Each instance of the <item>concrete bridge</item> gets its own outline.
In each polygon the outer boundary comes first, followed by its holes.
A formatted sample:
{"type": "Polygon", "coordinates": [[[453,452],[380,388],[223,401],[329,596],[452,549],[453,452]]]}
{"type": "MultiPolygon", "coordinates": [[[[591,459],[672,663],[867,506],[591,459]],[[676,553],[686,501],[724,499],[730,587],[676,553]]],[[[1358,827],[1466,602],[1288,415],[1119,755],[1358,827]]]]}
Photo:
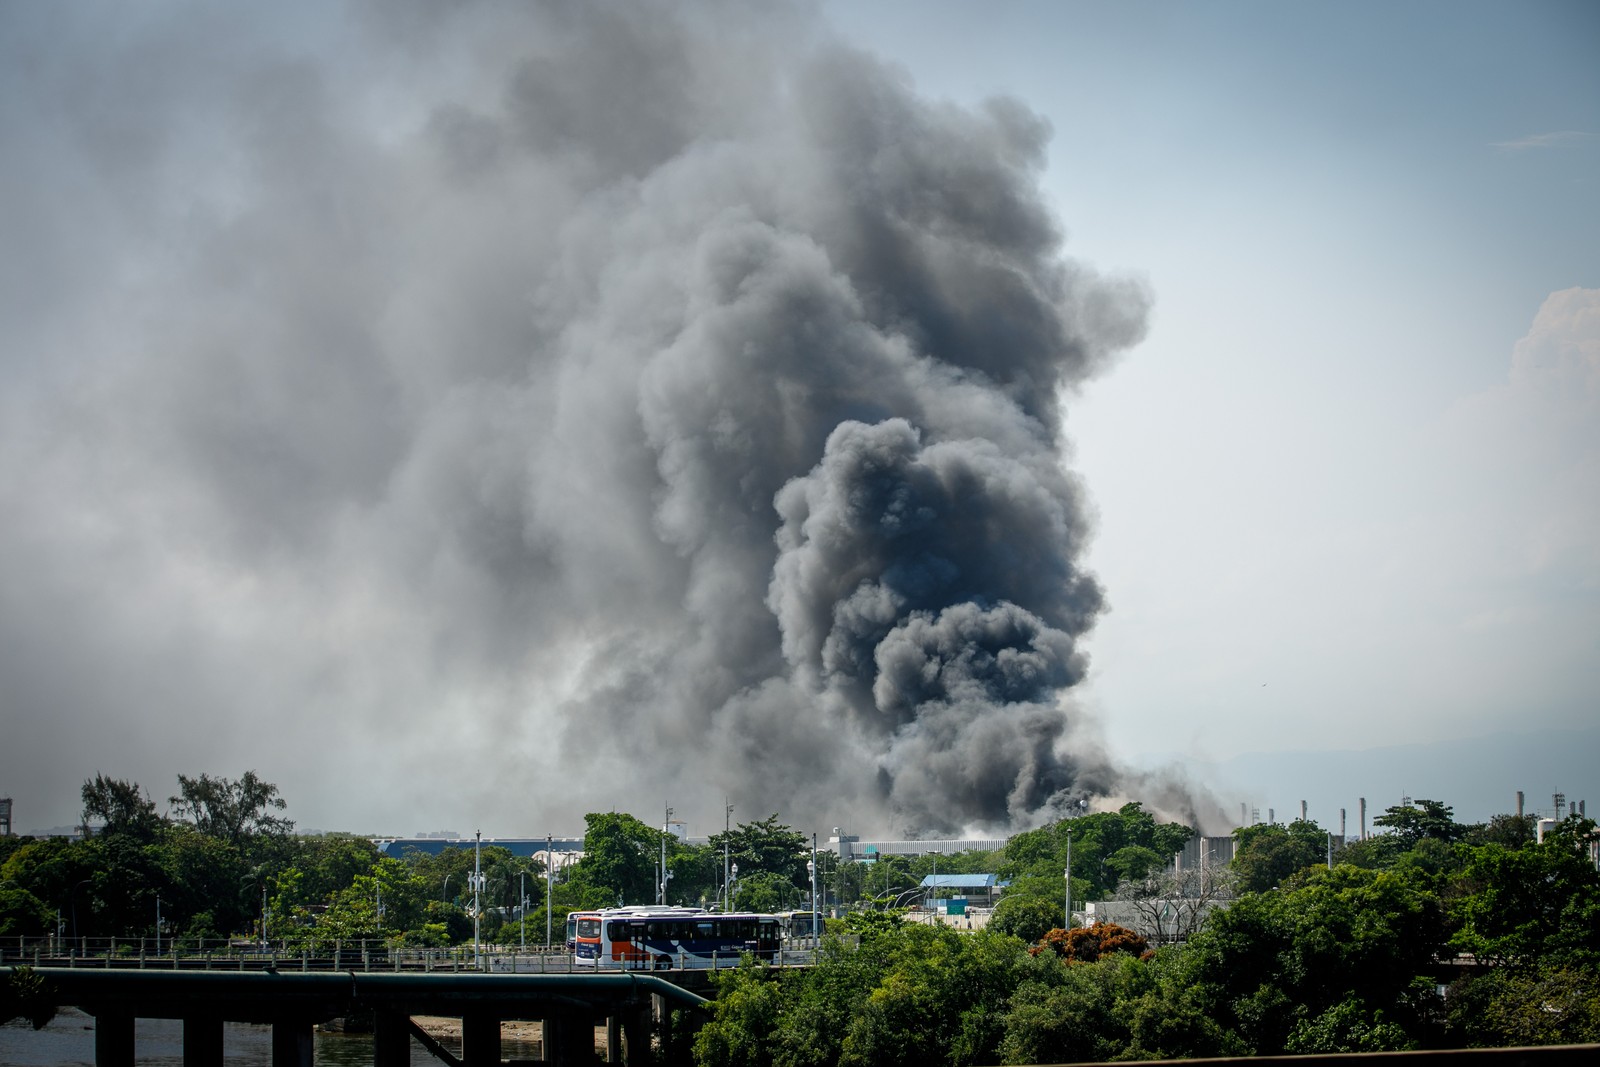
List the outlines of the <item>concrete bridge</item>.
{"type": "Polygon", "coordinates": [[[545,1063],[571,1065],[597,1063],[596,1026],[606,1026],[606,1062],[640,1065],[670,1062],[662,1051],[684,1046],[672,1038],[673,1008],[686,1011],[691,1022],[707,1010],[705,998],[654,974],[521,974],[183,970],[72,967],[0,968],[0,978],[32,1008],[72,1005],[94,1016],[96,1067],[132,1067],[135,1061],[135,1018],[180,1019],[183,1024],[183,1056],[186,1067],[222,1067],[224,1022],[270,1024],[273,1067],[313,1067],[312,1035],[315,1024],[350,1015],[374,1019],[374,1067],[409,1067],[413,1038],[450,1067],[499,1067],[502,1020],[541,1020],[545,1063]],[[423,1014],[462,1019],[462,1056],[458,1059],[412,1021],[423,1014]]]}

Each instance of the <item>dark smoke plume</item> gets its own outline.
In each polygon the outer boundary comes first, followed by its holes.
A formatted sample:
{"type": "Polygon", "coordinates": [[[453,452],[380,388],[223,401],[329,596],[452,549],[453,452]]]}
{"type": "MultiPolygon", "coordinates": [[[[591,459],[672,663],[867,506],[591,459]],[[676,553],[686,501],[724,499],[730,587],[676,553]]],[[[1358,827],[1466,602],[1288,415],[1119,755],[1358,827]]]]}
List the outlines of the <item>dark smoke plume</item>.
{"type": "MultiPolygon", "coordinates": [[[[920,98],[899,71],[833,40],[805,7],[610,3],[451,7],[383,3],[330,17],[313,8],[270,33],[210,7],[135,21],[113,36],[44,8],[6,12],[11,153],[9,217],[51,249],[9,304],[29,354],[9,368],[17,416],[0,441],[10,513],[32,516],[6,532],[1,629],[35,635],[0,654],[18,698],[115,739],[148,722],[178,734],[175,770],[233,772],[240,759],[215,755],[260,722],[377,745],[392,772],[473,799],[523,789],[541,811],[647,805],[697,790],[763,811],[930,831],[1030,823],[1076,793],[1114,791],[1103,760],[1070,753],[1065,695],[1086,670],[1079,644],[1104,602],[1078,561],[1089,530],[1061,435],[1062,400],[1143,333],[1147,295],[1063,258],[1061,231],[1038,188],[1050,129],[1016,101],[964,108],[920,98]]],[[[313,760],[305,775],[257,766],[287,793],[337,807],[313,760]]],[[[400,784],[373,787],[402,827],[433,816],[400,784]]]]}

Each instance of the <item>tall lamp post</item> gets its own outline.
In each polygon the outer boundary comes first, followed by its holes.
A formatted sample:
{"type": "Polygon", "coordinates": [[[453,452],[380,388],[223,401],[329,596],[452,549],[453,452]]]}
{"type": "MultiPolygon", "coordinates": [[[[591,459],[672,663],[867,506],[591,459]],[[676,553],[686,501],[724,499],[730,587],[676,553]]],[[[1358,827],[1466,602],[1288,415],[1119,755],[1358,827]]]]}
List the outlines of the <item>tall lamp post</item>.
{"type": "Polygon", "coordinates": [[[546,907],[547,919],[546,942],[547,948],[552,942],[552,921],[553,873],[553,836],[547,834],[546,863],[547,902],[546,907]]]}
{"type": "Polygon", "coordinates": [[[739,872],[739,867],[736,861],[731,863],[730,870],[730,879],[727,888],[728,897],[730,902],[730,910],[732,910],[732,902],[734,898],[734,893],[732,886],[737,883],[739,872]]]}
{"type": "Polygon", "coordinates": [[[812,928],[813,949],[817,946],[818,940],[819,915],[817,893],[816,870],[817,836],[814,832],[811,859],[808,863],[808,871],[811,876],[812,928]]]}
{"type": "Polygon", "coordinates": [[[1071,831],[1067,830],[1066,835],[1067,846],[1066,853],[1065,882],[1065,913],[1063,930],[1071,930],[1071,888],[1070,884],[1071,872],[1071,831]]]}
{"type": "Polygon", "coordinates": [[[664,906],[666,902],[666,889],[669,876],[667,870],[667,836],[670,832],[673,810],[671,806],[666,806],[664,823],[661,841],[660,860],[659,897],[658,903],[664,906]]]}
{"type": "Polygon", "coordinates": [[[730,857],[731,817],[734,808],[731,803],[725,803],[724,868],[724,894],[723,911],[731,911],[731,891],[729,881],[730,857]]]}
{"type": "Polygon", "coordinates": [[[473,894],[474,944],[474,969],[481,969],[480,929],[481,925],[481,906],[480,894],[485,882],[481,870],[481,830],[475,832],[474,873],[468,877],[473,894]]]}

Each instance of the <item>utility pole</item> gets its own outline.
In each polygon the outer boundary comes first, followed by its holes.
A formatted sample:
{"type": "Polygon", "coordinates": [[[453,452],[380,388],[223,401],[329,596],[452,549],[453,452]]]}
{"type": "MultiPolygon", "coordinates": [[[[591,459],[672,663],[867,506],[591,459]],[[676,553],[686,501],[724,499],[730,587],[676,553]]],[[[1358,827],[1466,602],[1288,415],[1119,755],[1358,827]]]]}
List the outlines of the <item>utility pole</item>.
{"type": "Polygon", "coordinates": [[[725,802],[725,829],[724,852],[724,899],[723,908],[725,912],[731,910],[731,892],[729,867],[730,863],[730,854],[729,845],[731,834],[731,816],[734,809],[733,804],[725,802]]]}
{"type": "Polygon", "coordinates": [[[546,910],[547,916],[546,947],[552,943],[552,921],[553,873],[553,835],[547,835],[546,864],[547,902],[546,910]]]}

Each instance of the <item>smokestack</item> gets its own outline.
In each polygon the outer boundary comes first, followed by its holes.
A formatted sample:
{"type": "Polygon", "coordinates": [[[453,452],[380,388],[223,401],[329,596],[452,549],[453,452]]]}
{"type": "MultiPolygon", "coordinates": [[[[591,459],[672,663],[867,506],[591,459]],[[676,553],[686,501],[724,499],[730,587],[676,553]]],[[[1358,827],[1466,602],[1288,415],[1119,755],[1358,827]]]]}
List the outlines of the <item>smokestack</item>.
{"type": "Polygon", "coordinates": [[[1247,806],[1245,802],[1240,802],[1240,826],[1243,827],[1249,825],[1248,820],[1247,806]]]}
{"type": "Polygon", "coordinates": [[[1275,809],[1269,806],[1268,811],[1268,819],[1267,817],[1268,824],[1275,824],[1275,809]]]}
{"type": "Polygon", "coordinates": [[[1365,797],[1359,798],[1359,818],[1360,840],[1363,841],[1367,840],[1366,818],[1367,802],[1365,797]]]}
{"type": "Polygon", "coordinates": [[[1586,800],[1580,799],[1578,803],[1578,812],[1581,817],[1586,817],[1586,800]]]}
{"type": "Polygon", "coordinates": [[[1563,793],[1557,792],[1552,795],[1554,811],[1554,816],[1557,821],[1562,820],[1564,816],[1563,812],[1565,804],[1565,798],[1563,793]]]}
{"type": "Polygon", "coordinates": [[[1339,835],[1342,843],[1347,836],[1346,829],[1346,809],[1342,807],[1339,810],[1339,827],[1340,825],[1339,835]]]}
{"type": "Polygon", "coordinates": [[[1516,793],[1516,814],[1519,819],[1524,816],[1524,792],[1519,789],[1516,793]]]}
{"type": "Polygon", "coordinates": [[[1307,801],[1303,799],[1300,802],[1300,821],[1306,821],[1308,812],[1307,801]]]}

